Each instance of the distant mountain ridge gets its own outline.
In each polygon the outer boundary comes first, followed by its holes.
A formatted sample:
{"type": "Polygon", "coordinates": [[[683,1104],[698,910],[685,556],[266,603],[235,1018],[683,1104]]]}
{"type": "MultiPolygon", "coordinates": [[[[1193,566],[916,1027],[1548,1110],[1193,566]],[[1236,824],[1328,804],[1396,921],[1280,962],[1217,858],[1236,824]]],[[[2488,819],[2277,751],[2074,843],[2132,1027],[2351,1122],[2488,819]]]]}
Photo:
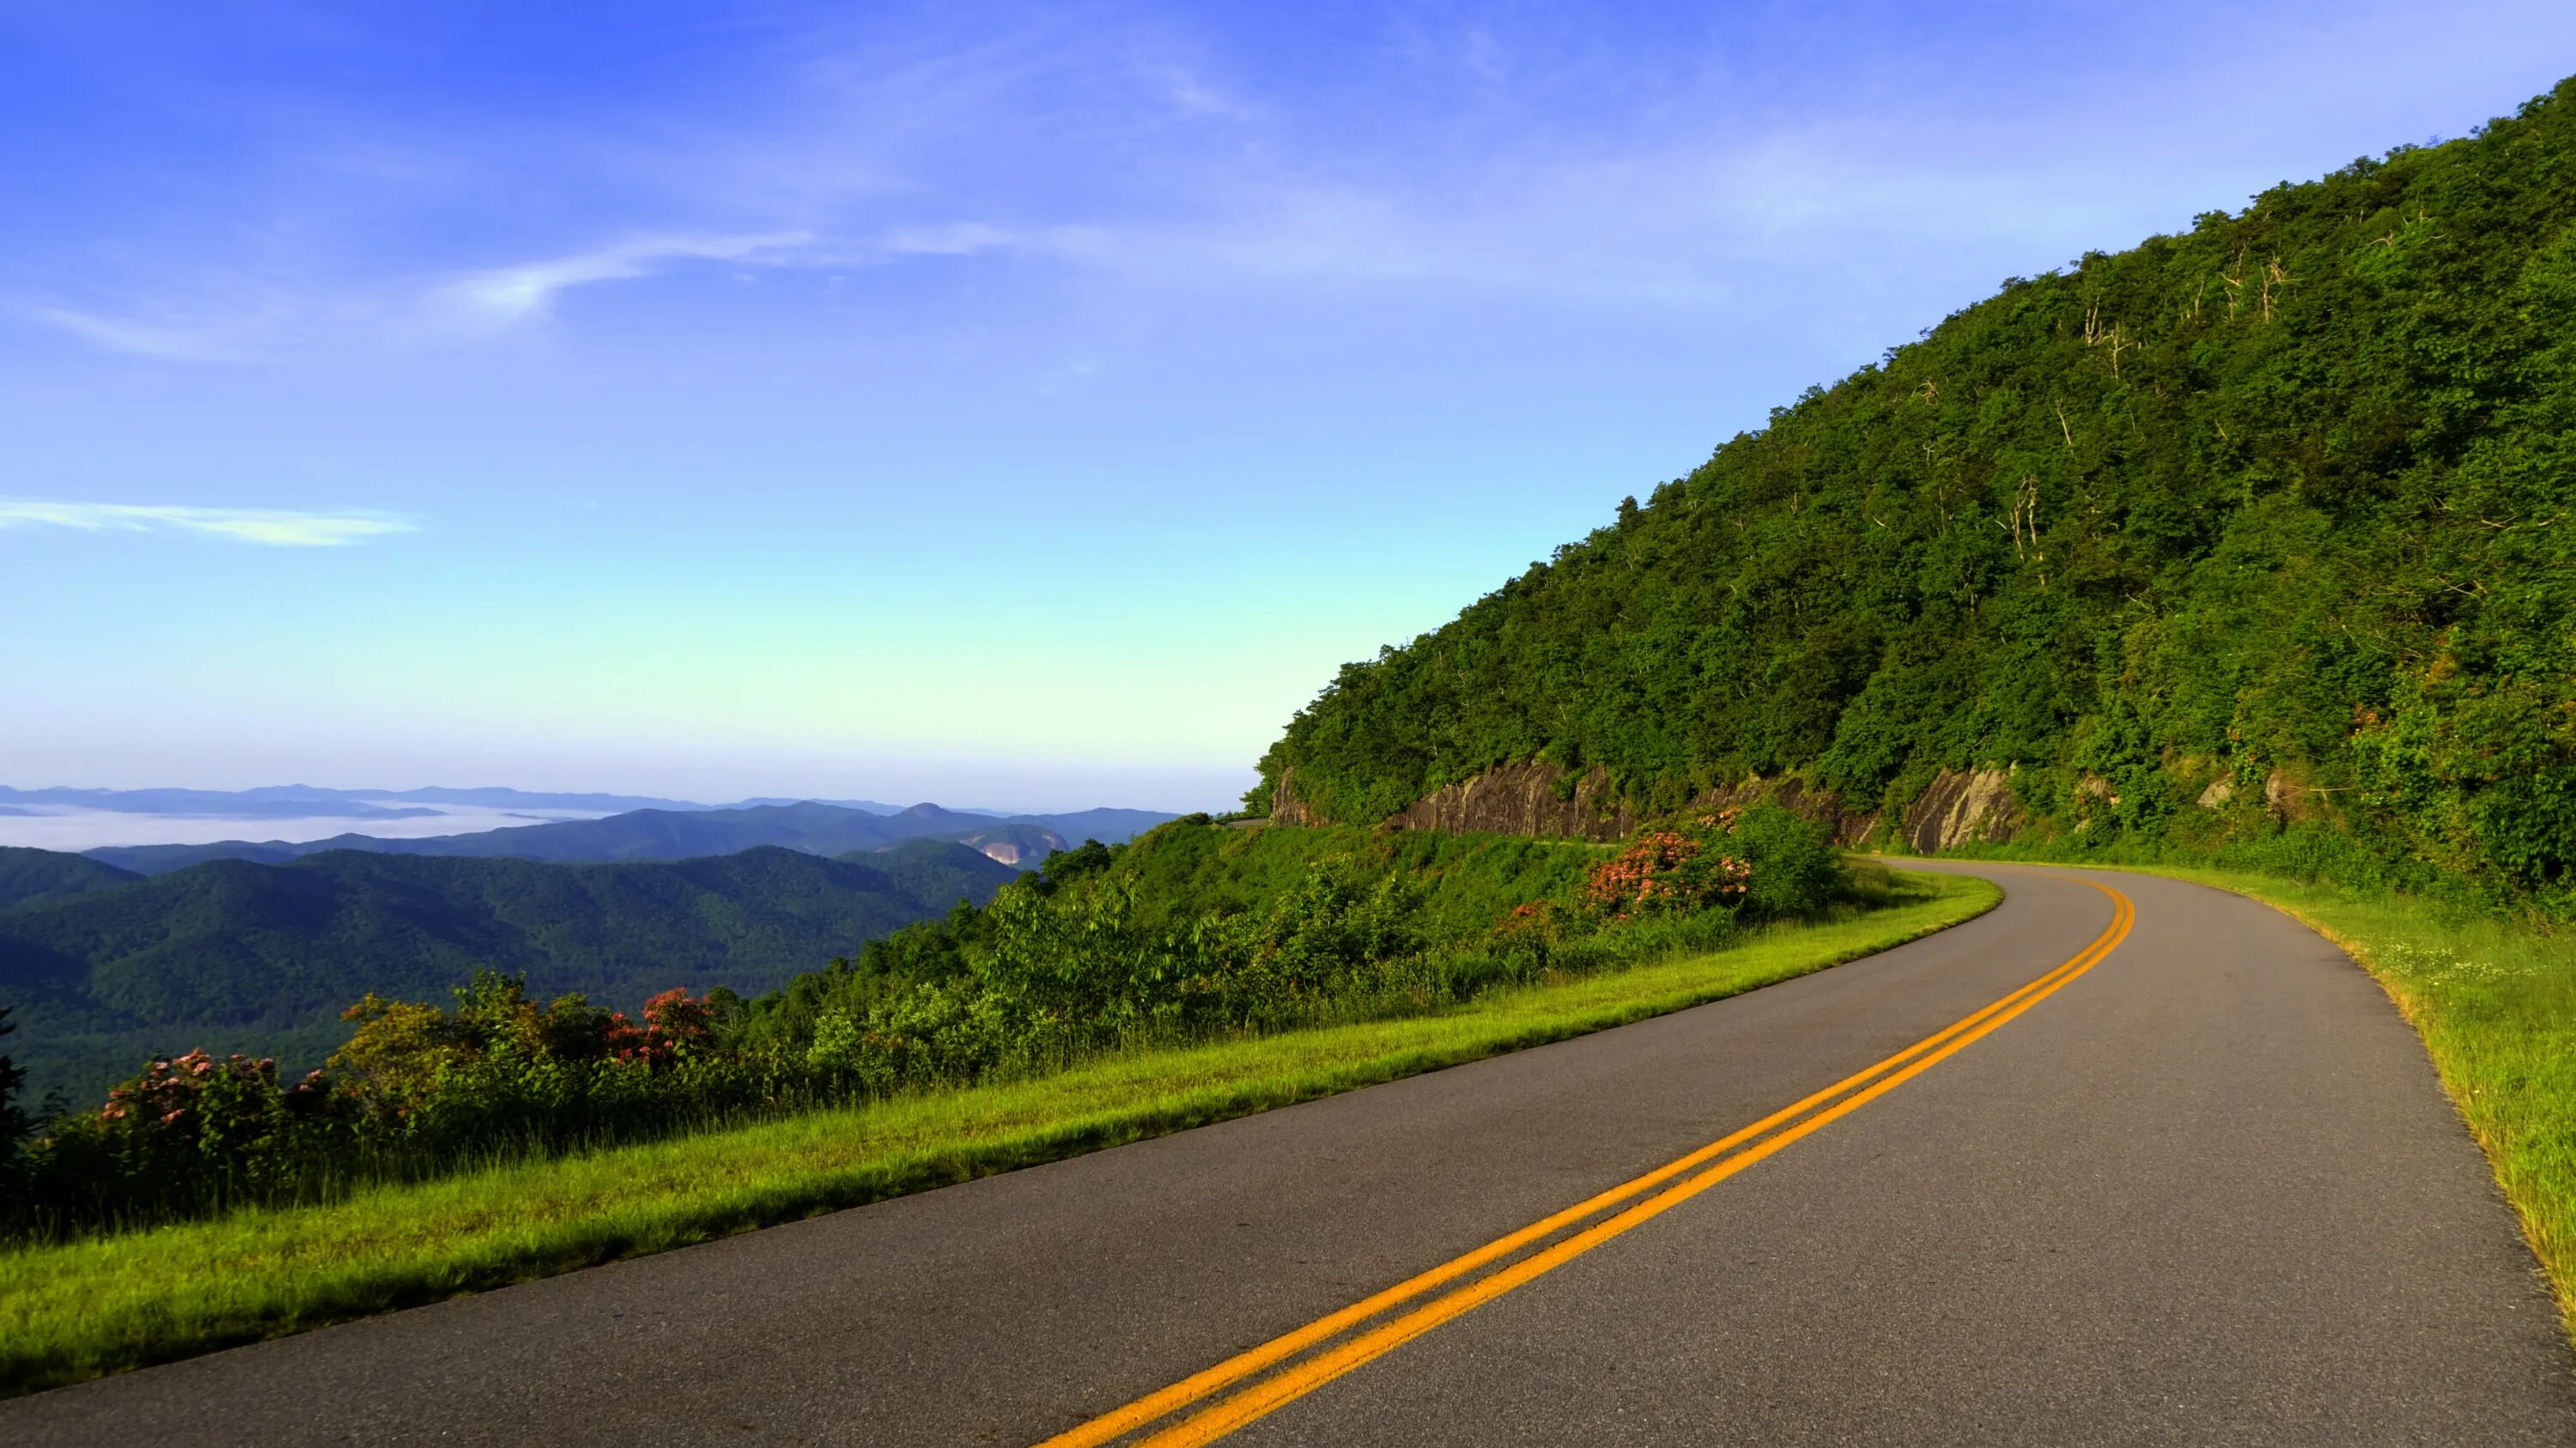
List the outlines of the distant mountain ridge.
{"type": "Polygon", "coordinates": [[[1024,816],[1004,821],[923,803],[888,815],[840,805],[808,801],[725,809],[640,809],[596,819],[559,821],[447,836],[395,840],[353,833],[316,841],[227,841],[208,844],[105,847],[85,852],[88,858],[144,875],[156,875],[224,858],[274,864],[332,851],[484,858],[514,858],[559,863],[692,859],[772,846],[829,856],[879,849],[911,839],[985,837],[994,858],[1023,867],[1084,838],[1116,843],[1175,816],[1149,810],[1098,809],[1060,816],[1024,816]]]}
{"type": "MultiPolygon", "coordinates": [[[[603,793],[531,791],[499,786],[344,789],[293,784],[231,791],[164,787],[125,790],[57,786],[27,790],[0,785],[0,808],[36,805],[125,813],[234,818],[289,817],[331,817],[346,806],[356,818],[384,809],[393,817],[420,817],[436,811],[389,809],[401,805],[447,806],[614,814],[646,809],[698,811],[819,803],[881,815],[897,815],[912,807],[867,799],[829,799],[812,796],[761,796],[718,804],[664,797],[603,793]]],[[[982,807],[955,807],[950,812],[996,819],[1031,819],[1037,813],[982,807]]],[[[1148,811],[1096,810],[1079,813],[1152,814],[1157,821],[1176,816],[1148,811]]]]}

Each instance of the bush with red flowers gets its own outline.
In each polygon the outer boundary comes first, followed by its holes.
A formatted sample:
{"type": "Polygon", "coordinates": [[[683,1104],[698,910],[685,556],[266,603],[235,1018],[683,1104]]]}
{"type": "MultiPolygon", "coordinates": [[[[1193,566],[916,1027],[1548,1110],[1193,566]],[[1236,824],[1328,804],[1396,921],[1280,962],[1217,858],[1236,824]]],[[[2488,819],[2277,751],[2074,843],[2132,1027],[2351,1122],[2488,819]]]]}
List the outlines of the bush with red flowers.
{"type": "Polygon", "coordinates": [[[649,998],[644,1006],[644,1023],[639,1027],[622,1012],[612,1012],[603,1024],[603,1042],[609,1058],[653,1070],[668,1070],[687,1058],[713,1050],[715,1038],[713,1011],[709,998],[690,996],[684,988],[673,988],[649,998]]]}
{"type": "Polygon", "coordinates": [[[1746,862],[1711,848],[1712,841],[1701,834],[1668,829],[1645,832],[1629,847],[1595,869],[1587,883],[1586,900],[1591,909],[1619,919],[1651,911],[1689,910],[1736,902],[1745,894],[1752,869],[1746,862]]]}
{"type": "Polygon", "coordinates": [[[337,1105],[316,1071],[281,1089],[274,1058],[219,1057],[197,1050],[149,1062],[140,1074],[111,1089],[101,1109],[60,1119],[30,1151],[28,1166],[60,1211],[94,1208],[123,1214],[154,1211],[208,1196],[273,1188],[346,1135],[337,1105]]]}

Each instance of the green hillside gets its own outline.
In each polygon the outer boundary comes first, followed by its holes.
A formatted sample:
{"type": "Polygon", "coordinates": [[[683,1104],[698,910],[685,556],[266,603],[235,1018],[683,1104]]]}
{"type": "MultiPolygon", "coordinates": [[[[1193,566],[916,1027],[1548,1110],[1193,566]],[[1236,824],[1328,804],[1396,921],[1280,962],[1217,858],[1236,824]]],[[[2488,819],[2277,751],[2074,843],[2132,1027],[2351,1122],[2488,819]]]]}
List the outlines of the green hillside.
{"type": "Polygon", "coordinates": [[[1944,770],[2006,769],[2025,838],[2238,847],[2290,831],[2352,843],[2355,868],[2403,879],[2463,878],[2490,894],[2566,900],[2576,851],[2576,124],[2576,81],[2465,139],[2358,161],[2323,180],[2269,189],[2244,210],[2004,288],[1832,386],[1812,388],[1691,472],[1472,605],[1448,626],[1343,671],[1264,758],[1254,809],[1287,796],[1320,820],[1369,823],[1501,764],[1534,762],[1597,775],[1605,798],[1650,811],[1755,775],[1826,790],[1880,832],[1944,770]]]}
{"type": "Polygon", "coordinates": [[[78,855],[20,847],[0,847],[0,912],[26,904],[129,883],[140,877],[132,872],[78,855]]]}
{"type": "Polygon", "coordinates": [[[36,1074],[35,1095],[56,1085],[84,1093],[149,1054],[197,1044],[294,1052],[346,1036],[337,1013],[368,991],[398,999],[439,999],[481,965],[528,975],[532,990],[582,993],[630,1009],[648,993],[673,986],[761,991],[913,921],[944,914],[962,898],[981,901],[1017,873],[953,843],[919,841],[839,861],[775,847],[679,862],[581,865],[333,851],[280,866],[224,860],[109,888],[38,899],[0,914],[0,1003],[18,1006],[20,1056],[36,1074]]]}

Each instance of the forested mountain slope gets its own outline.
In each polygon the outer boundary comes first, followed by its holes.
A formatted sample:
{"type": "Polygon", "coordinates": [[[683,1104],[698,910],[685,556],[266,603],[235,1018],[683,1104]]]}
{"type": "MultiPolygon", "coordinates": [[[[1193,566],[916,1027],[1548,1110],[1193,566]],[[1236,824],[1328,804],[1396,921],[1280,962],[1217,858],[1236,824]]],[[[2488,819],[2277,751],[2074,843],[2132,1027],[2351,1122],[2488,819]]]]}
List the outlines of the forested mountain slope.
{"type": "Polygon", "coordinates": [[[0,847],[0,912],[25,904],[133,882],[139,878],[136,874],[83,856],[22,847],[0,847]]]}
{"type": "Polygon", "coordinates": [[[2576,81],[2465,139],[2361,160],[2322,180],[2267,190],[2246,210],[2003,289],[1830,387],[1812,388],[1691,472],[1413,642],[1346,668],[1270,750],[1251,802],[1329,821],[1372,822],[1500,765],[1534,762],[1592,775],[1606,802],[1650,812],[1753,775],[1794,778],[1888,824],[1944,770],[2005,769],[2023,828],[2061,839],[2226,842],[2309,822],[2417,874],[2447,873],[2505,893],[2566,897],[2576,849],[2576,81]]]}
{"type": "Polygon", "coordinates": [[[15,1006],[25,1034],[12,1039],[40,1085],[90,1086],[91,1057],[105,1051],[118,1071],[176,1039],[246,1049],[282,1033],[319,1028],[337,1040],[340,1010],[370,991],[392,998],[442,1000],[479,967],[526,973],[534,991],[585,991],[601,1004],[633,1010],[648,993],[676,986],[763,991],[914,921],[945,915],[961,898],[981,902],[1018,873],[956,843],[922,840],[839,860],[773,847],[689,861],[578,865],[335,851],[278,866],[226,859],[120,885],[46,896],[0,912],[0,1004],[15,1006]]]}

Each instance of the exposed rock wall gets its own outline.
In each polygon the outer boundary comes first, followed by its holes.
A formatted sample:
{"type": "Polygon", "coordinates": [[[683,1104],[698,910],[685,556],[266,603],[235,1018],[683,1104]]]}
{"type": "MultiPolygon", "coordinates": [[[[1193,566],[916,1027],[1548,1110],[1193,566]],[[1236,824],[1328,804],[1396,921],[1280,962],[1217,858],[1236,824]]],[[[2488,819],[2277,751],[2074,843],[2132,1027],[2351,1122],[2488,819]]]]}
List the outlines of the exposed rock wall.
{"type": "Polygon", "coordinates": [[[1558,791],[1567,771],[1555,766],[1532,763],[1507,766],[1431,793],[1386,822],[1390,828],[1458,833],[1471,831],[1601,841],[1620,839],[1634,830],[1638,822],[1633,810],[1614,796],[1606,771],[1595,769],[1577,777],[1570,796],[1560,798],[1558,791]]]}
{"type": "MultiPolygon", "coordinates": [[[[1641,823],[1633,806],[1614,797],[1606,773],[1597,769],[1579,777],[1570,796],[1559,796],[1568,772],[1556,766],[1527,763],[1500,768],[1429,795],[1386,822],[1390,828],[1452,832],[1475,831],[1603,841],[1625,838],[1641,823]]],[[[1833,826],[1838,844],[1857,845],[1866,839],[1878,821],[1876,813],[1847,810],[1834,792],[1811,789],[1795,779],[1772,781],[1752,778],[1705,792],[1690,801],[1690,810],[1709,811],[1744,807],[1766,801],[1833,826]]]]}
{"type": "Polygon", "coordinates": [[[1294,785],[1294,772],[1291,768],[1283,768],[1279,783],[1275,788],[1269,820],[1273,824],[1305,827],[1323,823],[1310,806],[1296,796],[1294,785]]]}
{"type": "Polygon", "coordinates": [[[1905,844],[1916,853],[1930,854],[1972,842],[2001,842],[2009,839],[2027,820],[2013,794],[2006,771],[1987,769],[1970,772],[1943,770],[1906,811],[1898,832],[1905,844]]]}
{"type": "MultiPolygon", "coordinates": [[[[1559,795],[1568,772],[1552,764],[1526,763],[1499,768],[1431,793],[1383,823],[1389,829],[1495,833],[1611,842],[1633,833],[1640,823],[1634,807],[1614,795],[1606,772],[1596,769],[1578,776],[1569,795],[1559,795]]],[[[1926,855],[1967,843],[2006,841],[2029,822],[2014,796],[2005,770],[1943,771],[1903,815],[1895,831],[1906,847],[1926,855]]],[[[1837,794],[1792,780],[1749,779],[1695,796],[1689,808],[1710,811],[1769,802],[1807,818],[1832,824],[1838,844],[1855,847],[1866,842],[1881,822],[1877,812],[1847,809],[1837,794]]],[[[1289,825],[1320,824],[1311,807],[1295,795],[1293,770],[1284,772],[1273,798],[1270,822],[1289,825]]]]}

